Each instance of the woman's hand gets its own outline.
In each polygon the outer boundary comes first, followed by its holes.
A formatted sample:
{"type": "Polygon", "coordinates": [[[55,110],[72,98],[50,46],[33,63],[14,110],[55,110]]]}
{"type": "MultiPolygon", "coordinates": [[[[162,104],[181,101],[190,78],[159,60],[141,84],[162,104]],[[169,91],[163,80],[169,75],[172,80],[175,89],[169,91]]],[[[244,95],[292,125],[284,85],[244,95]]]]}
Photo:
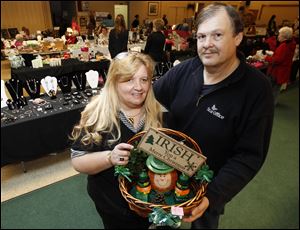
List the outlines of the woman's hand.
{"type": "Polygon", "coordinates": [[[130,150],[133,149],[134,146],[131,145],[126,143],[121,143],[117,145],[116,145],[112,151],[110,153],[110,160],[113,165],[125,165],[128,163],[130,155],[130,150]]]}
{"type": "Polygon", "coordinates": [[[204,212],[205,212],[209,205],[209,201],[207,197],[204,196],[202,200],[198,206],[193,209],[190,216],[188,217],[183,217],[182,221],[183,220],[185,222],[192,222],[202,216],[204,212]]]}

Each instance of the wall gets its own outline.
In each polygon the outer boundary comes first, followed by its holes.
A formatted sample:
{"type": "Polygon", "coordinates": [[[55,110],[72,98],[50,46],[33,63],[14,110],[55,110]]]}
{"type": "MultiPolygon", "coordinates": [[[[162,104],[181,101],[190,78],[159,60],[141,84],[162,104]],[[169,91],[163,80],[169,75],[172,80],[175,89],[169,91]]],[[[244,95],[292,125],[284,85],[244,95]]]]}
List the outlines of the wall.
{"type": "Polygon", "coordinates": [[[30,31],[30,33],[36,33],[37,30],[44,30],[52,27],[52,23],[51,19],[49,1],[1,1],[1,28],[16,28],[20,31],[23,26],[27,27],[30,31]]]}
{"type": "MultiPolygon", "coordinates": [[[[1,28],[16,27],[20,30],[23,25],[29,28],[31,33],[33,33],[37,30],[44,30],[52,27],[49,3],[48,1],[1,1],[1,28]]],[[[198,1],[152,1],[158,3],[159,7],[157,16],[148,16],[148,1],[85,1],[88,2],[89,10],[106,12],[110,12],[114,19],[114,4],[127,4],[129,9],[128,20],[130,25],[134,18],[134,15],[139,14],[141,23],[145,18],[152,19],[150,20],[160,17],[164,14],[166,14],[170,24],[182,23],[184,18],[190,17],[195,13],[191,10],[186,8],[188,4],[201,3],[198,1]]],[[[279,25],[284,19],[292,21],[298,16],[299,6],[298,1],[252,1],[248,9],[253,9],[258,11],[258,17],[257,24],[266,24],[273,13],[277,15],[276,20],[279,25]]],[[[222,2],[230,4],[238,8],[241,5],[245,3],[245,1],[220,1],[222,2]]],[[[212,2],[206,1],[200,1],[206,5],[210,4],[212,2]]]]}

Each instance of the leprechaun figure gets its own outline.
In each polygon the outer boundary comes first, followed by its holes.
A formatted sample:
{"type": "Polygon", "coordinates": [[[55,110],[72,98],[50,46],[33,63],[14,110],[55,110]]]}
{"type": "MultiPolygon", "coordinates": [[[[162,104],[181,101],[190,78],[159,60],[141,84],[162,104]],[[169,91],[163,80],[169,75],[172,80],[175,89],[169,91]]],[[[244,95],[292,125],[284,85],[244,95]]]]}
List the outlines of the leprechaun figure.
{"type": "Polygon", "coordinates": [[[174,168],[168,165],[154,157],[155,156],[150,155],[147,159],[146,164],[149,170],[148,173],[150,180],[152,189],[149,196],[149,201],[150,203],[159,204],[165,204],[170,205],[175,204],[174,197],[174,190],[176,183],[178,177],[177,172],[174,168]]]}

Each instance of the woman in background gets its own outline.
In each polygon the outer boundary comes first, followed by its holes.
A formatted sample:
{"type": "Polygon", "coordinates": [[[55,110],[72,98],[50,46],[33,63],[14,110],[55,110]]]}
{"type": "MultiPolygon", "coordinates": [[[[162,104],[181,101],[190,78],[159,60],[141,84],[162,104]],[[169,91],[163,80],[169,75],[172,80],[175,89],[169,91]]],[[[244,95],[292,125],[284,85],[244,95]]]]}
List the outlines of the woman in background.
{"type": "Polygon", "coordinates": [[[144,53],[149,54],[155,62],[162,62],[164,57],[164,51],[165,39],[166,39],[164,34],[162,31],[164,27],[164,21],[161,19],[155,19],[153,22],[153,31],[147,38],[147,40],[145,48],[144,53]]]}
{"type": "Polygon", "coordinates": [[[274,103],[276,106],[278,96],[282,85],[288,83],[290,75],[293,57],[296,46],[296,42],[293,39],[293,29],[289,27],[282,27],[279,31],[278,37],[279,45],[272,56],[266,55],[265,60],[270,63],[267,71],[267,75],[271,77],[274,97],[274,103]]]}
{"type": "Polygon", "coordinates": [[[116,17],[115,21],[115,25],[113,29],[110,31],[109,36],[109,51],[112,59],[119,53],[127,51],[128,37],[128,31],[126,28],[124,17],[122,14],[118,14],[116,17]]]}

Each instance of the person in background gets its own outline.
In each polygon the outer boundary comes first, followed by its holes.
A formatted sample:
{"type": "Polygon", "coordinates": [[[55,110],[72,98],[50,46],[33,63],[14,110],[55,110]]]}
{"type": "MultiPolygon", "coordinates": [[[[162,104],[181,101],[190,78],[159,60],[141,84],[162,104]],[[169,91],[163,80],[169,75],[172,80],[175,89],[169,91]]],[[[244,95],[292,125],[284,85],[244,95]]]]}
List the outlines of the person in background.
{"type": "Polygon", "coordinates": [[[168,111],[169,115],[166,119],[168,127],[185,133],[196,141],[207,158],[207,164],[214,172],[214,177],[207,187],[207,191],[200,204],[192,210],[191,215],[183,218],[184,222],[192,222],[191,229],[218,228],[220,214],[224,213],[225,205],[235,197],[255,176],[262,166],[266,158],[269,146],[274,114],[273,96],[270,82],[266,76],[258,70],[247,64],[244,55],[236,51],[242,39],[244,28],[238,13],[232,6],[221,3],[212,3],[200,11],[196,19],[198,56],[187,60],[173,67],[163,76],[154,82],[154,90],[156,98],[168,111]]]}
{"type": "Polygon", "coordinates": [[[268,45],[269,49],[270,50],[274,52],[276,50],[277,44],[277,39],[275,35],[275,32],[271,31],[270,31],[267,36],[269,36],[265,39],[265,43],[268,45]]]}
{"type": "Polygon", "coordinates": [[[89,15],[89,21],[86,27],[87,29],[87,34],[88,36],[92,36],[96,27],[96,22],[95,17],[93,12],[91,11],[89,15]]]}
{"type": "Polygon", "coordinates": [[[128,42],[128,31],[126,28],[124,17],[122,14],[118,14],[116,17],[115,21],[115,25],[113,29],[110,31],[109,36],[109,50],[112,60],[118,53],[123,52],[128,50],[127,46],[128,42]]]}
{"type": "Polygon", "coordinates": [[[289,80],[290,76],[292,63],[295,50],[296,46],[296,43],[293,38],[293,29],[290,27],[282,27],[279,31],[278,37],[279,45],[274,52],[273,56],[266,55],[265,61],[269,62],[269,66],[267,71],[267,75],[271,77],[274,97],[274,103],[276,106],[280,90],[283,84],[287,84],[289,80]]]}
{"type": "Polygon", "coordinates": [[[98,43],[100,45],[108,45],[109,34],[108,29],[107,27],[103,26],[101,29],[101,33],[99,34],[98,43]]]}
{"type": "Polygon", "coordinates": [[[145,130],[151,127],[158,128],[162,126],[162,113],[160,104],[155,100],[151,81],[153,74],[154,64],[149,56],[141,53],[123,53],[117,55],[111,62],[108,73],[108,77],[100,94],[93,99],[85,108],[81,115],[80,122],[74,127],[71,138],[74,142],[71,148],[71,157],[73,167],[79,172],[88,174],[88,194],[93,201],[106,229],[147,229],[150,225],[148,219],[140,217],[129,208],[128,204],[121,194],[119,187],[118,177],[114,175],[114,166],[125,165],[129,162],[130,150],[134,147],[126,142],[140,131],[145,130]]]}
{"type": "Polygon", "coordinates": [[[71,27],[74,32],[76,30],[80,35],[80,28],[76,20],[76,19],[75,15],[74,17],[72,17],[71,27]]]}
{"type": "Polygon", "coordinates": [[[167,29],[168,29],[168,21],[167,16],[168,15],[164,14],[162,20],[163,18],[164,24],[164,28],[167,29]]]}
{"type": "Polygon", "coordinates": [[[139,25],[139,15],[137,15],[139,14],[135,15],[135,19],[133,21],[131,25],[131,28],[134,29],[138,27],[139,25]]]}
{"type": "Polygon", "coordinates": [[[247,6],[240,6],[238,12],[239,10],[239,14],[242,20],[245,27],[248,27],[255,24],[255,17],[252,11],[249,10],[247,6]]]}
{"type": "Polygon", "coordinates": [[[110,14],[108,14],[106,19],[103,19],[102,22],[103,26],[108,27],[113,27],[114,25],[114,20],[113,22],[112,15],[110,14]]]}
{"type": "Polygon", "coordinates": [[[267,29],[267,33],[270,35],[272,34],[277,35],[277,27],[276,20],[276,16],[274,13],[269,20],[268,23],[267,29]]]}
{"type": "Polygon", "coordinates": [[[162,31],[164,27],[164,21],[161,19],[156,19],[152,21],[154,26],[153,31],[147,38],[144,53],[149,54],[154,61],[157,62],[162,62],[164,57],[164,51],[165,39],[166,39],[164,34],[162,31]]]}

